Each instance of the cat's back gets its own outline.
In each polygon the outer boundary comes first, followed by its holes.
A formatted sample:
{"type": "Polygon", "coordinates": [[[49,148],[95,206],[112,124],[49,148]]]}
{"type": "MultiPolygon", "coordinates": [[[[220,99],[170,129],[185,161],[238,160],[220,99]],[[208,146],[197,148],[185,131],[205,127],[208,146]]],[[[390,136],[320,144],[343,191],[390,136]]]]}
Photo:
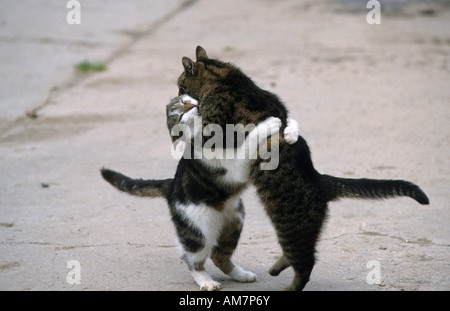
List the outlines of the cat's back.
{"type": "Polygon", "coordinates": [[[285,142],[281,143],[280,154],[280,160],[284,160],[285,163],[289,163],[285,167],[290,167],[297,171],[301,171],[306,176],[314,183],[318,178],[320,174],[314,168],[309,147],[305,139],[299,134],[298,140],[294,144],[290,145],[285,142]]]}
{"type": "Polygon", "coordinates": [[[259,191],[270,194],[274,200],[278,198],[285,198],[285,201],[295,200],[302,197],[302,193],[311,193],[319,189],[320,175],[315,169],[312,162],[309,147],[303,137],[299,136],[297,142],[291,145],[285,142],[281,142],[278,146],[279,147],[278,154],[273,155],[278,157],[278,166],[272,170],[260,170],[261,160],[254,163],[250,175],[252,181],[257,187],[259,191]],[[289,200],[286,197],[292,195],[289,200]]]}

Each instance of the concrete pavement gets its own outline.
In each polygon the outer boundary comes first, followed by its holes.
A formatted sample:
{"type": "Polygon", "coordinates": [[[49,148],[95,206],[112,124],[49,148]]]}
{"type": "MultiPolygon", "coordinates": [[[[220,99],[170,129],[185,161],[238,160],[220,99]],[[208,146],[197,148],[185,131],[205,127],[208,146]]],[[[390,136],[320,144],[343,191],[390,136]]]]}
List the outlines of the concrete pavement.
{"type": "MultiPolygon", "coordinates": [[[[431,206],[421,206],[407,198],[383,201],[361,201],[347,200],[330,204],[330,215],[318,248],[318,260],[306,290],[450,290],[449,175],[448,155],[450,150],[449,70],[450,48],[448,39],[449,11],[433,3],[384,11],[380,26],[366,23],[367,8],[356,10],[338,2],[320,1],[204,1],[174,1],[118,1],[81,3],[81,25],[67,25],[65,6],[43,1],[8,1],[8,9],[1,12],[0,84],[0,290],[198,290],[177,250],[174,232],[165,201],[139,199],[118,192],[100,178],[99,169],[104,165],[134,177],[167,178],[174,174],[177,162],[170,157],[170,141],[165,125],[165,106],[169,98],[177,94],[176,80],[182,69],[181,56],[194,57],[195,46],[201,44],[210,55],[237,64],[261,86],[278,94],[286,103],[311,148],[315,165],[320,172],[346,177],[401,178],[417,182],[430,197],[431,206]],[[74,71],[73,64],[85,59],[107,63],[107,71],[83,75],[74,71]],[[80,285],[68,280],[76,268],[66,265],[74,260],[80,264],[80,285]],[[381,284],[374,284],[367,278],[379,271],[381,284]],[[37,108],[37,118],[27,118],[26,111],[37,108]]],[[[275,279],[266,272],[280,253],[275,234],[251,187],[243,196],[247,212],[245,226],[234,260],[258,275],[258,282],[246,284],[233,282],[209,262],[206,267],[212,276],[223,284],[223,290],[280,290],[291,281],[293,271],[287,270],[275,279]]]]}

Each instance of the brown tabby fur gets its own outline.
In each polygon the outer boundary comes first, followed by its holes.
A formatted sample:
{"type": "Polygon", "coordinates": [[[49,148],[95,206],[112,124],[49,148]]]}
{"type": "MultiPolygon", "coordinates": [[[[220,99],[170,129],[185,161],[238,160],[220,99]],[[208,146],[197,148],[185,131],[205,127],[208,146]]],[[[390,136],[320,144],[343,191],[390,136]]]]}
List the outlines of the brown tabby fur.
{"type": "MultiPolygon", "coordinates": [[[[276,230],[284,254],[271,268],[270,273],[275,276],[288,266],[292,266],[295,272],[294,280],[287,290],[302,290],[308,281],[315,262],[315,246],[327,213],[327,202],[343,197],[377,199],[399,196],[408,196],[423,204],[429,204],[428,199],[418,186],[406,181],[398,180],[346,179],[321,174],[315,170],[306,141],[300,135],[298,141],[290,146],[282,140],[278,142],[270,142],[279,144],[279,166],[273,170],[261,170],[260,165],[263,160],[259,159],[252,165],[250,177],[257,190],[262,203],[276,230]]],[[[287,110],[277,96],[256,86],[253,81],[232,64],[209,58],[203,48],[197,46],[195,62],[184,56],[182,60],[184,71],[178,80],[179,93],[189,95],[199,101],[199,110],[204,125],[215,123],[225,128],[226,124],[257,124],[271,116],[279,117],[286,126],[287,110]]]]}

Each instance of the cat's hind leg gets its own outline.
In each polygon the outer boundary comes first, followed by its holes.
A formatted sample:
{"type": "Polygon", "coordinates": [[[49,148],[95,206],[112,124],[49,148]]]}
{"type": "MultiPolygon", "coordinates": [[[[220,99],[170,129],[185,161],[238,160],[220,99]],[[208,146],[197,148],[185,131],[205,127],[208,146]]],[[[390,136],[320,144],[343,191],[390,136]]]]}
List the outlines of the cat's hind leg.
{"type": "Polygon", "coordinates": [[[211,257],[216,266],[220,269],[226,274],[230,276],[234,280],[240,282],[255,282],[257,278],[256,274],[250,271],[247,271],[232,262],[231,257],[233,253],[228,250],[220,246],[216,246],[213,250],[211,257]]]}
{"type": "Polygon", "coordinates": [[[273,276],[278,276],[280,273],[291,265],[289,261],[285,255],[283,254],[272,266],[269,270],[269,274],[273,276]]]}
{"type": "Polygon", "coordinates": [[[207,239],[207,237],[201,229],[202,225],[198,226],[194,223],[200,217],[196,217],[195,211],[202,211],[202,207],[198,206],[183,206],[180,204],[171,209],[173,222],[174,222],[177,233],[177,238],[182,254],[181,258],[186,262],[193,278],[200,287],[200,290],[207,291],[219,290],[221,288],[221,284],[213,280],[205,270],[204,265],[205,261],[210,255],[213,243],[207,239]]]}
{"type": "Polygon", "coordinates": [[[204,263],[209,253],[209,249],[204,249],[197,253],[185,253],[182,257],[186,262],[191,272],[191,274],[194,279],[199,286],[201,291],[215,291],[220,290],[222,286],[219,282],[213,280],[209,274],[205,271],[204,267],[204,263]]]}
{"type": "Polygon", "coordinates": [[[239,209],[241,210],[237,213],[235,218],[230,219],[225,223],[221,233],[217,241],[217,245],[212,249],[211,258],[216,266],[226,274],[230,276],[234,280],[240,282],[252,282],[256,281],[256,276],[253,272],[247,271],[232,262],[231,258],[236,247],[243,227],[243,209],[242,202],[240,202],[239,209]]]}
{"type": "MultiPolygon", "coordinates": [[[[286,287],[285,290],[288,291],[302,290],[303,288],[309,280],[310,273],[314,264],[314,260],[313,258],[312,263],[308,263],[306,269],[302,266],[300,270],[302,273],[299,272],[297,267],[294,268],[294,274],[295,272],[294,279],[290,286],[286,287]]],[[[273,276],[278,276],[282,271],[291,266],[290,262],[284,254],[272,265],[272,266],[269,270],[269,274],[273,276]]]]}

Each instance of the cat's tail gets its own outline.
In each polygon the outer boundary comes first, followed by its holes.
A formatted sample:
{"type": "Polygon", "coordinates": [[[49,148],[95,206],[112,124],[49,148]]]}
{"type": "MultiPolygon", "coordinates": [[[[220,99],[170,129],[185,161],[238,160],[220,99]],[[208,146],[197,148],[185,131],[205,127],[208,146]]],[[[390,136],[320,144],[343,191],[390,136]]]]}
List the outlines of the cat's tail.
{"type": "Polygon", "coordinates": [[[101,174],[105,180],[119,190],[133,195],[156,198],[157,197],[162,197],[166,198],[169,186],[174,179],[156,180],[151,179],[149,180],[137,179],[133,179],[112,170],[101,168],[101,174]]]}
{"type": "Polygon", "coordinates": [[[429,205],[429,200],[425,193],[416,185],[410,182],[402,180],[386,180],[364,179],[358,179],[340,178],[328,175],[321,175],[321,184],[324,188],[324,193],[326,193],[329,201],[335,200],[341,198],[379,199],[392,198],[392,197],[407,196],[412,198],[422,205],[429,205]]]}

